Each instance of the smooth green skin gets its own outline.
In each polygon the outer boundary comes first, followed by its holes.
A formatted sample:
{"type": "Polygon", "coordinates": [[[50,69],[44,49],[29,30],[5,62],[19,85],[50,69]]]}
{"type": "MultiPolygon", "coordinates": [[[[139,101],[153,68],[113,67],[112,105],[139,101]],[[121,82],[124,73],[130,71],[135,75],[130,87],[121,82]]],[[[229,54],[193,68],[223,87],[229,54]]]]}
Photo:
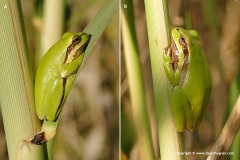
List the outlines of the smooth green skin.
{"type": "Polygon", "coordinates": [[[182,133],[184,129],[192,131],[200,124],[201,120],[206,109],[208,104],[211,92],[211,81],[210,72],[206,60],[206,58],[200,43],[199,40],[198,32],[194,30],[187,30],[177,27],[171,31],[172,39],[176,45],[179,55],[178,67],[174,73],[172,65],[172,61],[170,53],[173,46],[165,47],[164,54],[164,66],[165,72],[170,82],[169,89],[170,96],[171,102],[171,108],[173,116],[177,131],[182,133]],[[188,58],[187,65],[184,65],[184,52],[187,53],[188,51],[188,58]],[[184,37],[186,44],[185,48],[180,42],[183,36],[184,37]]]}
{"type": "Polygon", "coordinates": [[[85,49],[89,42],[90,36],[86,34],[81,32],[77,33],[73,33],[67,32],[62,37],[62,38],[49,49],[40,62],[37,72],[35,82],[35,99],[36,111],[39,119],[43,120],[56,121],[60,114],[64,103],[71,87],[75,78],[77,72],[80,66],[84,56],[85,49]],[[79,43],[75,45],[73,50],[69,53],[67,57],[66,56],[67,50],[69,46],[73,44],[73,38],[77,36],[80,38],[79,43]],[[79,56],[73,57],[73,56],[79,48],[79,56]]]}

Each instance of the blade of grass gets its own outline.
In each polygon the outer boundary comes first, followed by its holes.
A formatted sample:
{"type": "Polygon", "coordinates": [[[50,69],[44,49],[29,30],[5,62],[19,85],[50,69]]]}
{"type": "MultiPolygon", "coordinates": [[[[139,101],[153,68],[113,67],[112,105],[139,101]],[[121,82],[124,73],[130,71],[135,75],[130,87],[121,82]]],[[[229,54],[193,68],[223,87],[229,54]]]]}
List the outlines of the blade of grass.
{"type": "MultiPolygon", "coordinates": [[[[227,121],[224,126],[223,130],[222,130],[220,135],[214,145],[211,151],[211,153],[225,153],[229,152],[229,150],[239,130],[240,126],[239,122],[240,120],[240,96],[238,96],[238,98],[235,104],[227,121]]],[[[222,160],[226,158],[226,155],[220,154],[210,154],[207,159],[208,160],[222,160]]]]}
{"type": "Polygon", "coordinates": [[[166,46],[170,43],[170,30],[168,14],[167,1],[165,0],[153,0],[151,1],[145,0],[145,4],[147,24],[149,45],[152,70],[154,91],[155,105],[158,122],[158,129],[160,149],[161,159],[164,160],[175,159],[179,159],[184,158],[177,155],[177,153],[183,149],[182,134],[180,134],[176,131],[174,123],[172,117],[170,109],[170,105],[168,96],[168,91],[167,87],[168,85],[168,81],[165,75],[163,67],[163,51],[166,46]]]}
{"type": "Polygon", "coordinates": [[[0,2],[0,6],[5,6],[5,8],[1,8],[0,13],[1,20],[0,21],[0,34],[1,38],[0,47],[1,48],[0,55],[0,96],[1,106],[3,117],[4,126],[6,137],[9,159],[44,159],[43,150],[43,146],[30,146],[26,149],[23,141],[30,138],[39,131],[40,127],[40,122],[35,113],[33,95],[33,79],[31,73],[30,64],[28,55],[28,51],[23,21],[21,9],[20,1],[3,0],[0,2]]]}
{"type": "Polygon", "coordinates": [[[140,159],[145,160],[151,160],[155,159],[154,154],[152,141],[149,121],[148,114],[146,106],[146,103],[143,79],[142,74],[140,61],[139,54],[139,50],[137,44],[135,29],[134,23],[133,8],[133,2],[128,0],[123,0],[121,9],[122,31],[122,37],[124,49],[124,55],[126,63],[126,67],[129,85],[130,94],[133,117],[137,135],[140,159]],[[123,8],[124,4],[128,8],[123,8]]]}
{"type": "MultiPolygon", "coordinates": [[[[91,39],[85,52],[85,55],[82,63],[80,69],[82,68],[86,61],[91,51],[99,38],[104,30],[106,26],[109,22],[114,16],[118,11],[119,7],[119,3],[118,0],[108,0],[104,6],[91,21],[83,31],[83,32],[87,33],[91,35],[91,39]]],[[[81,13],[82,12],[78,13],[81,14],[81,13]]]]}
{"type": "MultiPolygon", "coordinates": [[[[234,105],[237,100],[237,99],[240,94],[240,70],[239,70],[237,75],[235,79],[231,84],[230,88],[229,101],[228,108],[227,106],[228,111],[225,116],[225,122],[227,119],[227,117],[229,117],[231,112],[233,109],[234,105]]],[[[238,132],[235,139],[234,140],[231,148],[230,151],[231,152],[235,153],[234,156],[228,156],[227,159],[230,160],[239,160],[240,158],[240,154],[235,154],[238,153],[239,153],[240,149],[240,132],[238,132]]]]}

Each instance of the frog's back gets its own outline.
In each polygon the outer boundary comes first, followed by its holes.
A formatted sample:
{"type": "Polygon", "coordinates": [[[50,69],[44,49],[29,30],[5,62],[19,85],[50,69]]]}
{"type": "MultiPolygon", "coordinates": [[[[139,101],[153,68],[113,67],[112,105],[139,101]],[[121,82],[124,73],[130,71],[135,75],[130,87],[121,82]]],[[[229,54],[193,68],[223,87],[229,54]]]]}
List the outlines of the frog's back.
{"type": "Polygon", "coordinates": [[[195,53],[202,53],[191,57],[191,62],[188,67],[192,69],[188,72],[186,76],[188,83],[185,84],[183,89],[191,104],[196,123],[200,123],[201,120],[204,112],[206,109],[209,101],[211,90],[211,81],[210,72],[207,63],[205,55],[201,47],[200,45],[199,48],[195,48],[200,50],[199,51],[195,51],[195,53]]]}
{"type": "Polygon", "coordinates": [[[46,98],[44,94],[48,93],[49,86],[54,85],[55,82],[56,84],[56,80],[60,74],[61,65],[58,64],[62,64],[64,59],[65,54],[62,54],[67,51],[61,50],[59,48],[57,44],[51,47],[46,54],[45,54],[40,62],[36,75],[35,82],[35,104],[37,105],[39,105],[35,108],[41,108],[39,106],[42,106],[45,98],[46,98]]]}

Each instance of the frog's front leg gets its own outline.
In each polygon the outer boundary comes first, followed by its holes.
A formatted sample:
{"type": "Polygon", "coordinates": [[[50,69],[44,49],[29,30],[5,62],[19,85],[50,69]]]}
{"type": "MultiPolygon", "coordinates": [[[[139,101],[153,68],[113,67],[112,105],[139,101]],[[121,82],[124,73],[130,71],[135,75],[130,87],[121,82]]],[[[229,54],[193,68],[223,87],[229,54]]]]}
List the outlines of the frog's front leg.
{"type": "Polygon", "coordinates": [[[166,74],[169,79],[173,79],[174,75],[175,77],[174,73],[175,75],[172,65],[173,65],[173,61],[171,55],[171,47],[166,47],[164,50],[163,59],[164,59],[164,63],[163,63],[164,65],[164,69],[166,74]]]}
{"type": "Polygon", "coordinates": [[[82,62],[84,55],[84,51],[77,59],[72,61],[72,62],[68,64],[66,63],[62,65],[61,69],[60,73],[61,71],[61,76],[62,78],[66,78],[72,75],[76,74],[82,62]]]}
{"type": "Polygon", "coordinates": [[[164,63],[164,69],[167,76],[172,86],[176,86],[180,83],[179,82],[181,75],[181,70],[178,69],[180,69],[177,65],[178,59],[177,54],[176,56],[174,52],[173,52],[171,47],[166,47],[164,50],[163,58],[164,62],[163,65],[164,63]]]}

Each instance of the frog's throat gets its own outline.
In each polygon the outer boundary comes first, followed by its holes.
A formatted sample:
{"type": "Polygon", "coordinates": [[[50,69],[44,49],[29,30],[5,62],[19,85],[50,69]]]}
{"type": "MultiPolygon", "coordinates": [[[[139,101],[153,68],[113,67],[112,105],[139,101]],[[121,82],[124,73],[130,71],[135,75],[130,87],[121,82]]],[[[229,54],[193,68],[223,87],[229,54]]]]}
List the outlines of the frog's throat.
{"type": "Polygon", "coordinates": [[[174,72],[175,73],[178,67],[179,55],[180,54],[176,45],[172,37],[171,47],[171,51],[170,56],[171,54],[171,60],[172,68],[174,72]]]}

